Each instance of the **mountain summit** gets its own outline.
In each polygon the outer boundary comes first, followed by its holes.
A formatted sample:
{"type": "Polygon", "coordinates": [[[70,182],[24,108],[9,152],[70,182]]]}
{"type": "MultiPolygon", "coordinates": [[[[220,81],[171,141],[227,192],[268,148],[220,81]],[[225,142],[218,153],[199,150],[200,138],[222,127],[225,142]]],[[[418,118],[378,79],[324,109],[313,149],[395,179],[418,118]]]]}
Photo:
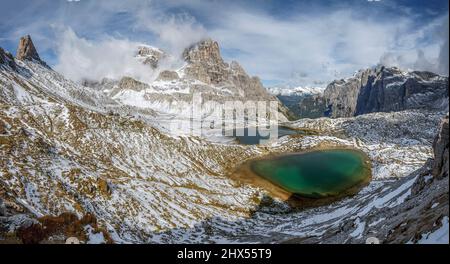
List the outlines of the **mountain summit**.
{"type": "Polygon", "coordinates": [[[186,70],[187,75],[195,79],[197,79],[209,84],[217,84],[225,82],[230,78],[230,72],[229,65],[225,63],[221,56],[219,46],[217,42],[210,39],[205,39],[187,48],[183,53],[184,60],[189,63],[189,64],[186,70]]]}
{"type": "Polygon", "coordinates": [[[221,56],[219,46],[217,42],[211,39],[206,39],[194,44],[188,48],[183,52],[183,56],[186,61],[191,63],[198,62],[208,63],[215,64],[223,64],[224,62],[221,56]]]}
{"type": "Polygon", "coordinates": [[[36,60],[41,62],[41,60],[36,49],[30,36],[31,35],[26,35],[20,39],[18,47],[16,54],[16,58],[19,60],[36,60]]]}

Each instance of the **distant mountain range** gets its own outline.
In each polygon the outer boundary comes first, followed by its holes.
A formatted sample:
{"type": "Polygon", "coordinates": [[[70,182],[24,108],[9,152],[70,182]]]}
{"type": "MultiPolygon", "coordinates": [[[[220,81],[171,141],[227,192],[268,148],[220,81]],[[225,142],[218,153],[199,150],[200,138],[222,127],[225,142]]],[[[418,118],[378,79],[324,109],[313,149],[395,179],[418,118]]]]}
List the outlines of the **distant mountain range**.
{"type": "Polygon", "coordinates": [[[267,90],[272,94],[278,96],[305,96],[318,94],[322,94],[325,89],[326,88],[318,87],[310,87],[306,86],[290,87],[277,86],[273,87],[268,87],[267,90]]]}

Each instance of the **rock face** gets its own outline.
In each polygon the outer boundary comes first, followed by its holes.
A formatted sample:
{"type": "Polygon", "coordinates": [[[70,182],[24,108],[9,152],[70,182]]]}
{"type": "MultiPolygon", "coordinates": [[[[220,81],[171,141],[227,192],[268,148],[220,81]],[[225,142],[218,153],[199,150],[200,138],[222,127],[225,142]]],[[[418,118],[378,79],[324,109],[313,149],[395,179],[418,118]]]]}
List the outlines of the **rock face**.
{"type": "Polygon", "coordinates": [[[165,71],[160,72],[158,77],[157,80],[168,81],[174,80],[178,80],[179,78],[179,76],[177,72],[168,70],[163,70],[165,71]]]}
{"type": "Polygon", "coordinates": [[[156,48],[149,46],[140,46],[137,53],[137,57],[141,59],[144,64],[149,65],[152,69],[156,69],[158,66],[161,59],[165,56],[164,52],[156,48]]]}
{"type": "Polygon", "coordinates": [[[186,49],[183,54],[185,61],[189,63],[186,69],[186,73],[188,76],[201,81],[208,84],[218,84],[228,79],[229,75],[229,69],[228,64],[225,63],[221,57],[218,43],[210,39],[206,39],[186,49]]]}
{"type": "Polygon", "coordinates": [[[331,111],[330,113],[331,117],[349,117],[374,112],[384,112],[399,111],[407,109],[448,109],[448,98],[449,88],[448,77],[444,77],[430,72],[403,72],[396,68],[377,67],[377,68],[360,71],[353,77],[343,80],[334,81],[328,85],[324,93],[324,96],[331,111]]]}
{"type": "Polygon", "coordinates": [[[274,96],[270,95],[261,83],[260,79],[257,77],[252,77],[248,75],[238,62],[233,61],[229,64],[224,61],[221,56],[219,46],[217,42],[210,39],[206,39],[186,49],[183,54],[184,59],[188,64],[184,70],[186,77],[193,79],[199,80],[209,85],[215,85],[226,86],[232,93],[240,96],[247,100],[277,100],[274,96]]]}
{"type": "Polygon", "coordinates": [[[12,68],[14,69],[16,68],[16,64],[15,64],[13,56],[8,52],[4,50],[0,47],[0,65],[7,65],[12,68]]]}
{"type": "Polygon", "coordinates": [[[17,60],[32,60],[41,61],[41,60],[38,54],[31,38],[30,35],[26,35],[20,39],[16,55],[17,60]]]}
{"type": "Polygon", "coordinates": [[[149,86],[144,83],[138,81],[130,77],[124,77],[119,81],[118,85],[120,89],[128,89],[138,91],[139,91],[143,90],[149,86]]]}
{"type": "Polygon", "coordinates": [[[321,95],[313,94],[315,95],[311,95],[300,98],[296,106],[297,111],[300,118],[317,118],[325,116],[328,116],[327,112],[328,110],[327,103],[325,99],[321,95]]]}
{"type": "Polygon", "coordinates": [[[433,145],[435,159],[432,171],[432,173],[434,176],[439,178],[448,177],[449,173],[449,118],[448,114],[442,121],[440,126],[440,130],[435,139],[433,145]]]}
{"type": "MultiPolygon", "coordinates": [[[[185,49],[182,55],[184,61],[184,65],[175,70],[169,67],[169,71],[162,65],[158,65],[156,69],[161,71],[155,81],[148,85],[150,89],[145,90],[145,94],[137,95],[132,95],[128,92],[118,94],[115,98],[122,102],[134,104],[137,100],[130,100],[130,97],[143,97],[141,102],[145,102],[145,107],[160,111],[167,112],[185,117],[192,112],[186,107],[174,107],[178,102],[191,104],[194,94],[201,94],[202,102],[213,101],[220,103],[231,102],[249,102],[247,101],[259,102],[263,101],[267,102],[276,101],[278,106],[271,105],[269,110],[270,114],[266,117],[275,117],[275,112],[281,113],[277,117],[282,121],[286,121],[287,111],[275,96],[270,95],[263,86],[259,78],[250,76],[245,71],[237,62],[226,63],[221,56],[219,46],[217,42],[210,39],[205,39],[185,49]]],[[[138,57],[147,56],[152,53],[154,49],[143,49],[139,52],[138,57]]],[[[212,118],[210,113],[203,115],[212,118]]],[[[170,58],[170,54],[165,54],[166,58],[170,58]]],[[[256,107],[251,109],[256,111],[256,107]]]]}
{"type": "Polygon", "coordinates": [[[221,56],[218,43],[211,39],[205,39],[195,44],[188,48],[183,52],[183,56],[186,61],[190,63],[197,63],[215,65],[225,64],[221,56]]]}

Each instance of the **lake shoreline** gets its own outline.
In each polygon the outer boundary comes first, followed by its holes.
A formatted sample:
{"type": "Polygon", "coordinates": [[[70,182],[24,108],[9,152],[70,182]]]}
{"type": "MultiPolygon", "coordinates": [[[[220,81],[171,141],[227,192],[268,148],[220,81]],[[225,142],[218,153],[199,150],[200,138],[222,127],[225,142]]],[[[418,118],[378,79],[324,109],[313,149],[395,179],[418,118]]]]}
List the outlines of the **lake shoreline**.
{"type": "Polygon", "coordinates": [[[346,197],[351,196],[357,193],[371,182],[372,178],[372,174],[370,160],[367,154],[360,150],[344,146],[328,146],[324,147],[314,148],[298,152],[272,153],[252,159],[247,160],[237,167],[230,177],[241,183],[248,184],[261,188],[268,192],[271,197],[277,199],[281,199],[294,208],[301,208],[314,207],[328,204],[346,197]],[[359,156],[363,162],[363,168],[365,176],[363,180],[357,182],[336,195],[328,196],[317,198],[306,197],[287,190],[278,184],[256,173],[252,168],[252,164],[256,162],[287,157],[294,155],[300,155],[315,152],[324,152],[326,151],[343,151],[350,152],[359,156]]]}

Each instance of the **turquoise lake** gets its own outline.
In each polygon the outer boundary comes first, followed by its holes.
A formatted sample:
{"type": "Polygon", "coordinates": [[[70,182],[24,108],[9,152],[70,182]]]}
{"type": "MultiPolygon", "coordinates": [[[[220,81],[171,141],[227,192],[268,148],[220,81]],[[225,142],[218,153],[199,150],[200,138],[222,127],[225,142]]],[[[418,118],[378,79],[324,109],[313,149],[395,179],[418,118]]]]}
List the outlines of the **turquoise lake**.
{"type": "Polygon", "coordinates": [[[342,150],[323,150],[283,155],[251,161],[250,168],[254,173],[287,191],[302,197],[313,198],[321,198],[339,195],[354,187],[362,184],[370,179],[370,169],[367,159],[363,153],[353,150],[342,150]]]}

